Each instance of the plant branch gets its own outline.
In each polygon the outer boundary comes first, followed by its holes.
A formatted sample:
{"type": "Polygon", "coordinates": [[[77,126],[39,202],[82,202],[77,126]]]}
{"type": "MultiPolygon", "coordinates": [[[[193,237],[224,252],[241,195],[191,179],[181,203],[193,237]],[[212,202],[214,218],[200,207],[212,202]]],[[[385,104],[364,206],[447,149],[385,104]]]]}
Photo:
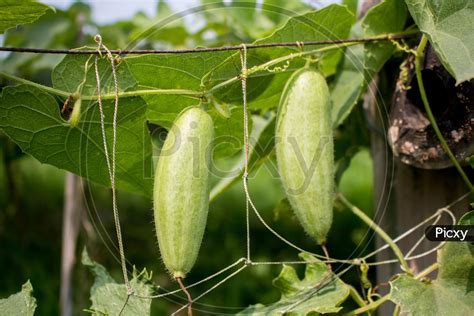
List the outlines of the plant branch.
{"type": "MultiPolygon", "coordinates": [[[[266,43],[256,44],[246,44],[246,49],[251,49],[275,47],[299,47],[301,44],[305,46],[311,46],[331,44],[352,43],[363,43],[381,41],[387,41],[397,39],[402,39],[410,37],[418,33],[418,30],[411,30],[406,32],[394,34],[385,34],[378,36],[366,38],[359,38],[317,41],[295,42],[266,43]]],[[[184,49],[160,50],[109,50],[113,54],[121,55],[134,54],[138,55],[143,54],[171,54],[194,53],[225,51],[235,51],[243,49],[241,45],[232,45],[230,46],[226,46],[206,48],[184,49]]],[[[22,53],[51,54],[72,54],[76,55],[85,54],[106,54],[106,50],[89,49],[85,50],[75,49],[49,49],[31,48],[9,47],[0,47],[0,51],[5,51],[9,52],[22,53]]]]}
{"type": "MultiPolygon", "coordinates": [[[[148,89],[144,90],[139,90],[120,92],[119,95],[121,97],[140,96],[153,95],[180,95],[187,96],[198,99],[202,97],[202,93],[197,91],[182,89],[148,89]]],[[[69,92],[64,91],[40,84],[0,71],[0,75],[10,80],[18,82],[24,84],[30,85],[40,89],[46,92],[66,98],[73,94],[69,92]]],[[[98,96],[94,95],[90,96],[85,95],[81,96],[82,100],[97,100],[98,96]]],[[[115,94],[105,94],[100,97],[104,100],[109,100],[115,98],[115,94]]]]}
{"type": "MultiPolygon", "coordinates": [[[[353,315],[354,314],[361,314],[375,309],[379,306],[385,302],[390,299],[390,293],[381,298],[367,305],[357,309],[349,313],[349,314],[353,315]]],[[[436,262],[431,265],[418,274],[414,277],[415,280],[419,280],[434,271],[439,268],[439,264],[436,262]]]]}
{"type": "MultiPolygon", "coordinates": [[[[346,47],[355,45],[360,43],[354,42],[349,42],[347,43],[337,44],[318,49],[296,53],[289,54],[269,61],[265,63],[248,69],[247,72],[247,77],[258,72],[263,71],[274,65],[297,58],[303,57],[314,54],[332,50],[334,49],[346,47]]],[[[240,75],[231,78],[225,81],[220,83],[209,89],[207,93],[208,95],[212,94],[216,91],[228,85],[236,82],[241,79],[240,75]]]]}
{"type": "Polygon", "coordinates": [[[359,293],[353,286],[349,285],[346,286],[349,288],[351,298],[361,307],[367,306],[367,304],[365,300],[361,297],[359,293]]]}
{"type": "Polygon", "coordinates": [[[60,90],[47,86],[39,84],[29,80],[25,79],[0,71],[0,76],[2,76],[10,80],[15,81],[19,83],[30,85],[55,95],[61,96],[65,98],[73,94],[71,93],[60,90]]]}
{"type": "Polygon", "coordinates": [[[428,118],[443,149],[450,159],[458,171],[468,187],[472,193],[474,191],[474,187],[467,176],[454,155],[450,149],[439,128],[437,124],[436,120],[433,114],[426,94],[422,77],[421,68],[421,64],[423,56],[424,51],[428,41],[427,35],[423,35],[421,39],[420,43],[416,51],[415,58],[415,68],[417,80],[418,85],[421,98],[423,102],[425,110],[427,114],[428,118]]]}
{"type": "Polygon", "coordinates": [[[399,248],[390,236],[367,215],[357,207],[351,203],[340,193],[338,193],[338,197],[342,203],[346,205],[353,213],[361,219],[381,237],[392,249],[399,261],[403,269],[407,274],[411,275],[410,269],[405,259],[403,254],[399,248]]]}
{"type": "Polygon", "coordinates": [[[390,296],[390,294],[387,294],[381,298],[371,303],[357,309],[347,314],[352,315],[356,315],[368,312],[377,308],[384,303],[389,300],[390,296]]]}

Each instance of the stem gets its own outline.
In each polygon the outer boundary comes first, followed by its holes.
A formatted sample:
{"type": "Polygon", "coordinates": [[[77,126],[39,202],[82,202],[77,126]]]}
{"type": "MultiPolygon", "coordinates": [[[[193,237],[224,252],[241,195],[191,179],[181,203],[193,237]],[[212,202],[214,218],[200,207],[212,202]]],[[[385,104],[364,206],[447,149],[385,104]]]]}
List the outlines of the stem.
{"type": "Polygon", "coordinates": [[[353,286],[349,285],[346,286],[349,288],[351,298],[361,307],[367,306],[367,305],[366,301],[362,298],[358,292],[353,286]]]}
{"type": "Polygon", "coordinates": [[[436,262],[434,263],[425,269],[416,276],[415,279],[420,279],[426,276],[432,272],[438,269],[439,268],[439,264],[440,263],[436,262]]]}
{"type": "Polygon", "coordinates": [[[2,76],[10,80],[18,82],[24,84],[30,85],[55,95],[61,96],[65,98],[72,94],[67,92],[43,85],[21,78],[4,72],[0,71],[0,76],[2,76]]]}
{"type": "Polygon", "coordinates": [[[373,302],[355,310],[347,314],[361,314],[367,312],[368,312],[377,308],[382,304],[389,300],[390,295],[388,294],[373,302]]]}
{"type": "MultiPolygon", "coordinates": [[[[197,91],[182,89],[150,89],[146,90],[142,90],[128,91],[119,93],[119,97],[141,96],[152,95],[180,95],[187,96],[199,99],[202,95],[202,93],[197,91]]],[[[40,84],[0,71],[0,76],[2,76],[13,81],[33,86],[47,92],[66,98],[72,94],[72,93],[64,91],[40,84]]],[[[104,100],[109,100],[115,98],[115,94],[105,94],[100,97],[104,100]]],[[[82,100],[98,100],[97,94],[92,96],[81,96],[82,100]]]]}
{"type": "Polygon", "coordinates": [[[421,60],[422,60],[424,51],[428,41],[428,38],[423,34],[419,45],[416,51],[415,60],[415,68],[417,80],[418,85],[421,98],[423,102],[425,110],[427,114],[429,120],[443,149],[450,159],[458,171],[468,187],[472,193],[474,191],[474,187],[467,176],[454,155],[450,149],[439,128],[437,124],[429,103],[424,86],[422,78],[421,67],[421,60]]]}
{"type": "Polygon", "coordinates": [[[362,211],[357,207],[351,203],[340,193],[337,194],[341,202],[347,206],[353,213],[361,219],[371,228],[390,246],[397,257],[403,269],[407,274],[411,275],[410,269],[405,259],[403,254],[399,248],[390,236],[379,226],[369,217],[362,211]]]}
{"type": "MultiPolygon", "coordinates": [[[[390,297],[390,293],[389,293],[376,301],[355,310],[348,314],[360,314],[375,309],[382,304],[387,301],[390,297]]],[[[418,280],[422,278],[439,268],[439,264],[438,263],[434,263],[428,267],[413,278],[416,280],[418,280]]]]}
{"type": "Polygon", "coordinates": [[[188,301],[188,316],[192,316],[193,315],[192,310],[192,298],[189,292],[184,285],[181,277],[177,277],[175,278],[183,292],[186,294],[188,301]]]}
{"type": "Polygon", "coordinates": [[[393,316],[399,316],[400,312],[400,305],[396,305],[393,312],[393,316]]]}
{"type": "MultiPolygon", "coordinates": [[[[294,53],[271,60],[265,63],[248,69],[246,74],[249,76],[256,73],[264,70],[272,66],[292,59],[314,54],[339,48],[351,46],[359,44],[360,43],[356,43],[350,42],[352,43],[345,43],[330,45],[326,47],[308,51],[298,53],[294,53]]],[[[240,80],[240,75],[229,79],[221,83],[216,85],[208,90],[207,94],[212,94],[216,91],[228,85],[240,80]]]]}
{"type": "MultiPolygon", "coordinates": [[[[292,59],[332,50],[334,49],[347,47],[355,45],[360,44],[359,42],[344,42],[337,44],[329,45],[325,47],[309,51],[294,53],[271,60],[265,63],[248,69],[246,74],[249,76],[256,73],[264,70],[270,67],[275,65],[292,59]]],[[[396,38],[399,36],[415,34],[419,32],[416,30],[411,30],[399,33],[387,34],[382,34],[378,36],[374,37],[374,39],[379,39],[379,40],[396,38]]],[[[211,94],[216,91],[232,83],[236,82],[240,80],[240,76],[236,76],[225,81],[211,88],[206,94],[211,94]]]]}
{"type": "MultiPolygon", "coordinates": [[[[141,96],[152,95],[180,95],[187,96],[198,99],[202,96],[202,93],[197,91],[181,89],[153,89],[149,90],[140,90],[121,92],[117,95],[120,97],[141,96]]],[[[101,96],[103,100],[109,100],[115,98],[115,94],[105,94],[101,96]]],[[[97,96],[83,96],[82,99],[85,100],[97,100],[97,96]]]]}

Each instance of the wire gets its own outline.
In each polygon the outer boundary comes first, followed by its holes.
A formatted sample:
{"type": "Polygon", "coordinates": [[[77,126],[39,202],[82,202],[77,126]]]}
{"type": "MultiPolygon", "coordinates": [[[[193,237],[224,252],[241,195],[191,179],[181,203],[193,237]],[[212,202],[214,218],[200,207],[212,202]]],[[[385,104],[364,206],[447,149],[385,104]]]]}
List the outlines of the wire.
{"type": "MultiPolygon", "coordinates": [[[[86,54],[99,55],[108,53],[122,55],[133,54],[137,55],[146,54],[170,54],[193,53],[213,52],[224,51],[236,51],[242,49],[242,44],[238,45],[234,45],[206,48],[184,49],[154,49],[132,50],[126,49],[122,50],[88,49],[84,50],[78,49],[49,49],[33,48],[11,47],[0,47],[0,51],[20,53],[49,54],[62,54],[81,55],[86,54]]],[[[393,35],[389,34],[380,36],[364,38],[358,38],[331,40],[315,41],[308,41],[304,42],[300,41],[292,42],[269,43],[255,44],[245,44],[247,49],[253,49],[275,47],[293,47],[312,46],[332,44],[353,43],[362,43],[382,41],[390,41],[412,37],[418,33],[412,33],[414,34],[393,35]]]]}

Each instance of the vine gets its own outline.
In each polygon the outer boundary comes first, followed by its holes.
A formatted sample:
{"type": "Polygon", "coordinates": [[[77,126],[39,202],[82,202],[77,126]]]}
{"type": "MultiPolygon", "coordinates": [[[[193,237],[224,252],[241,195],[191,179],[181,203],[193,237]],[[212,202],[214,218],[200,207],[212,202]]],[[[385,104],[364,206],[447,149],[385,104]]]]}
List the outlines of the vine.
{"type": "Polygon", "coordinates": [[[415,58],[415,68],[417,80],[421,98],[423,103],[429,120],[443,149],[450,159],[452,163],[458,171],[459,173],[471,192],[474,193],[474,187],[449,147],[440,130],[431,109],[424,86],[421,70],[421,66],[425,48],[428,42],[428,39],[426,35],[423,35],[416,51],[415,58]]]}

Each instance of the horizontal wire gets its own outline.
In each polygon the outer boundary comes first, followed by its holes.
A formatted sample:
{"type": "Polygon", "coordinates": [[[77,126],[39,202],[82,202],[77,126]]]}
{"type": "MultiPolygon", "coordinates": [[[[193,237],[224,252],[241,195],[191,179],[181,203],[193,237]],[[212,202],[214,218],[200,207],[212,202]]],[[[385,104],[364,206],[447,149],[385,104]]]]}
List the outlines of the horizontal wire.
{"type": "MultiPolygon", "coordinates": [[[[407,34],[403,35],[390,35],[374,37],[346,39],[317,41],[295,42],[266,43],[256,44],[247,44],[244,46],[248,49],[276,47],[293,47],[310,46],[331,44],[354,43],[361,43],[381,41],[389,41],[411,37],[417,34],[407,34]]],[[[192,53],[227,51],[242,50],[242,44],[236,45],[206,48],[184,49],[154,49],[132,50],[109,50],[113,54],[122,55],[133,54],[137,55],[144,54],[169,54],[192,53]]],[[[0,51],[7,52],[23,53],[46,54],[71,54],[75,55],[90,54],[106,54],[106,50],[90,49],[85,50],[77,49],[53,49],[33,48],[11,47],[0,47],[0,51]]]]}

